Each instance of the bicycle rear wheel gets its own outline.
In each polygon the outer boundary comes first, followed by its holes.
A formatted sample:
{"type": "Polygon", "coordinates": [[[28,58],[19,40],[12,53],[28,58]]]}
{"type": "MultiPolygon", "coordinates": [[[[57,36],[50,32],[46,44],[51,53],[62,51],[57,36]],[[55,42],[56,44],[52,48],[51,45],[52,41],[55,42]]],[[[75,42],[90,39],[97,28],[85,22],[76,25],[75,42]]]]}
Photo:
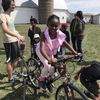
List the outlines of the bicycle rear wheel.
{"type": "Polygon", "coordinates": [[[28,65],[29,72],[28,75],[29,79],[34,87],[38,89],[39,89],[39,83],[38,85],[40,75],[41,73],[41,67],[42,65],[37,64],[39,63],[36,59],[32,58],[30,58],[27,63],[28,65]]]}
{"type": "Polygon", "coordinates": [[[66,88],[64,84],[63,84],[59,86],[56,92],[55,99],[56,100],[88,100],[86,96],[85,97],[84,93],[81,92],[78,88],[73,85],[68,86],[71,88],[69,88],[70,90],[66,95],[65,91],[65,87],[66,88]]]}

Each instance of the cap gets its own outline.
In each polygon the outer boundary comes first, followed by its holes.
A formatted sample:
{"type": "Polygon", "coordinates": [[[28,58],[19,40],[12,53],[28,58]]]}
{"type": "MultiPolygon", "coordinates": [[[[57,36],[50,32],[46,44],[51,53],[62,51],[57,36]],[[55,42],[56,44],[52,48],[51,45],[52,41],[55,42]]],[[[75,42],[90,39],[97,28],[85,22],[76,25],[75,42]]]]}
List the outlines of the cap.
{"type": "Polygon", "coordinates": [[[41,37],[38,35],[40,34],[35,34],[34,37],[34,39],[37,38],[41,37]]]}
{"type": "Polygon", "coordinates": [[[62,23],[62,26],[68,27],[68,24],[66,23],[62,23]]]}

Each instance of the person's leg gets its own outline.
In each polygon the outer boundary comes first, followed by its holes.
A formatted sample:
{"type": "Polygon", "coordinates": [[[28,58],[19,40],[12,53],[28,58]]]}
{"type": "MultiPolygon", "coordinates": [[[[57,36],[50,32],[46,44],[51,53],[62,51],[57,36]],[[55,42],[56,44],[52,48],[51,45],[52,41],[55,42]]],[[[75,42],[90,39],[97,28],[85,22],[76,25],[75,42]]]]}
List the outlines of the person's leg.
{"type": "Polygon", "coordinates": [[[13,71],[14,74],[15,70],[15,69],[17,65],[20,58],[20,50],[18,46],[18,43],[16,42],[14,43],[12,43],[11,51],[13,51],[11,54],[11,59],[13,71]]]}
{"type": "MultiPolygon", "coordinates": [[[[82,44],[83,38],[79,39],[77,39],[77,52],[82,53],[83,55],[82,44]]],[[[82,55],[79,61],[80,63],[83,59],[83,56],[82,55]]]]}
{"type": "Polygon", "coordinates": [[[48,63],[48,62],[43,56],[40,52],[41,51],[37,49],[36,52],[39,58],[43,64],[44,66],[42,70],[41,71],[41,76],[44,77],[45,77],[48,72],[48,70],[51,74],[51,76],[54,71],[54,68],[49,64],[48,63]]]}
{"type": "Polygon", "coordinates": [[[41,54],[39,49],[36,49],[36,52],[39,58],[40,59],[44,66],[42,70],[41,69],[41,73],[39,81],[40,88],[44,91],[46,91],[45,79],[45,75],[46,76],[49,71],[50,73],[51,77],[54,71],[54,68],[50,66],[52,65],[48,64],[48,61],[44,58],[42,54],[41,54]]]}
{"type": "Polygon", "coordinates": [[[100,100],[100,94],[98,94],[98,98],[97,96],[94,100],[100,100]]]}
{"type": "Polygon", "coordinates": [[[62,56],[63,58],[66,53],[66,47],[62,47],[62,56]]]}
{"type": "Polygon", "coordinates": [[[13,70],[11,62],[7,63],[6,69],[8,74],[8,80],[12,80],[14,78],[12,76],[13,70]]]}
{"type": "Polygon", "coordinates": [[[4,45],[6,53],[6,60],[7,58],[6,62],[7,64],[6,68],[8,75],[8,81],[11,82],[21,82],[19,80],[15,80],[14,78],[14,81],[12,75],[14,68],[15,70],[15,67],[18,61],[16,63],[16,59],[20,56],[20,51],[18,46],[18,42],[15,42],[11,43],[4,43],[4,45]],[[14,62],[15,62],[15,63],[14,64],[14,62]]]}
{"type": "Polygon", "coordinates": [[[34,55],[33,44],[30,44],[31,52],[31,56],[33,59],[34,55]]]}
{"type": "Polygon", "coordinates": [[[94,99],[96,100],[100,100],[100,96],[98,89],[98,83],[96,82],[91,82],[91,83],[84,80],[85,79],[81,76],[83,75],[80,75],[80,81],[85,88],[89,91],[91,91],[89,92],[94,94],[96,98],[94,99]],[[98,98],[99,98],[99,99],[98,99],[98,98]]]}
{"type": "Polygon", "coordinates": [[[72,45],[75,51],[77,50],[76,45],[76,37],[72,35],[71,37],[72,45]]]}
{"type": "Polygon", "coordinates": [[[19,59],[18,57],[16,60],[17,61],[12,62],[12,64],[11,64],[13,69],[12,73],[16,72],[15,71],[15,69],[18,63],[19,59]]]}

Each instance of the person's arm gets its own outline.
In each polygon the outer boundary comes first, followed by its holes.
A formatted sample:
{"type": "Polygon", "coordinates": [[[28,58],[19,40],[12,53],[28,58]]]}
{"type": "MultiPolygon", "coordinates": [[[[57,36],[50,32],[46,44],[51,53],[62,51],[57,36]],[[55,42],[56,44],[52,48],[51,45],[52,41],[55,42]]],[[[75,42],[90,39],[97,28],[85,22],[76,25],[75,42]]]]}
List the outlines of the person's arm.
{"type": "Polygon", "coordinates": [[[51,61],[51,59],[47,54],[47,52],[46,54],[44,47],[45,49],[45,38],[44,33],[45,32],[41,33],[40,46],[40,51],[43,56],[49,61],[51,61]]]}
{"type": "Polygon", "coordinates": [[[7,25],[5,24],[7,23],[2,22],[1,25],[3,32],[4,32],[12,36],[16,37],[21,41],[25,41],[25,37],[15,33],[8,29],[7,25]]]}
{"type": "Polygon", "coordinates": [[[28,36],[31,38],[35,37],[34,36],[34,31],[33,30],[35,29],[29,28],[28,32],[28,36]]]}
{"type": "Polygon", "coordinates": [[[80,20],[78,20],[78,27],[77,25],[78,29],[77,27],[75,31],[73,32],[78,35],[79,33],[79,35],[84,32],[85,27],[84,23],[80,20]]]}
{"type": "Polygon", "coordinates": [[[91,66],[89,65],[82,67],[76,74],[74,77],[75,80],[77,80],[81,72],[85,69],[91,66]]]}
{"type": "Polygon", "coordinates": [[[71,22],[70,27],[70,31],[72,34],[72,29],[74,21],[74,18],[71,22]]]}
{"type": "Polygon", "coordinates": [[[76,55],[78,54],[67,41],[66,40],[63,42],[66,47],[72,52],[76,55]]]}
{"type": "Polygon", "coordinates": [[[41,34],[41,30],[38,26],[36,29],[36,34],[42,35],[41,34]]]}

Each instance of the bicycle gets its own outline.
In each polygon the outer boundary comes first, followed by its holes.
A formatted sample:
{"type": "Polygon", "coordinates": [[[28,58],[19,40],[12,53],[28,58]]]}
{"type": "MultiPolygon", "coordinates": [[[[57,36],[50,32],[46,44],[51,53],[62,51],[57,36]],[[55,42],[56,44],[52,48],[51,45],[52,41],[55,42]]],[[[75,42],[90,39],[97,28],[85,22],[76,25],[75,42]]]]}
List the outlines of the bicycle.
{"type": "MultiPolygon", "coordinates": [[[[25,59],[24,55],[25,49],[25,44],[20,44],[20,60],[21,58],[20,65],[20,71],[17,75],[17,76],[22,77],[23,77],[23,87],[24,85],[23,94],[23,100],[25,100],[26,96],[26,83],[31,82],[32,84],[32,81],[30,77],[31,76],[33,75],[33,72],[31,72],[28,65],[26,60],[25,59]],[[26,71],[24,74],[23,67],[25,67],[26,71]]],[[[30,60],[29,59],[29,61],[30,61],[30,60]]],[[[34,61],[35,61],[35,60],[34,59],[34,61]]],[[[35,74],[34,75],[35,77],[35,74]]],[[[33,87],[33,84],[32,85],[33,87]]]]}
{"type": "MultiPolygon", "coordinates": [[[[68,61],[78,57],[77,55],[75,56],[76,55],[72,56],[68,56],[64,58],[58,59],[58,63],[56,64],[54,64],[50,62],[48,63],[51,64],[53,66],[55,66],[58,70],[59,73],[58,76],[51,78],[53,79],[48,80],[48,77],[46,77],[46,86],[50,85],[51,84],[60,78],[65,76],[65,79],[63,79],[67,81],[63,82],[63,84],[59,86],[56,92],[55,100],[56,99],[57,100],[67,100],[67,99],[68,97],[68,93],[72,93],[71,94],[73,98],[72,99],[68,99],[69,100],[88,100],[85,94],[80,91],[76,86],[74,86],[70,76],[66,68],[66,66],[65,62],[67,61],[68,63],[68,61]],[[64,89],[64,87],[66,91],[64,91],[63,94],[65,92],[66,94],[66,99],[62,98],[61,99],[58,97],[60,97],[59,93],[61,92],[58,92],[62,89],[64,89]],[[74,91],[79,95],[73,95],[75,94],[74,91]],[[75,97],[77,96],[77,98],[75,97]]],[[[32,61],[34,62],[34,60],[36,64],[35,69],[40,70],[41,66],[42,63],[39,63],[41,61],[36,61],[32,58],[30,59],[33,60],[29,62],[33,62],[32,61]],[[37,65],[39,64],[39,66],[37,65]]],[[[35,77],[32,78],[35,80],[37,80],[37,82],[39,81],[39,77],[35,79],[35,77]]],[[[35,87],[39,89],[39,85],[37,83],[36,86],[35,87]]],[[[35,82],[36,81],[33,81],[33,86],[35,82]]]]}
{"type": "Polygon", "coordinates": [[[39,89],[39,84],[38,86],[39,79],[41,72],[41,68],[42,70],[43,65],[41,61],[34,58],[29,58],[27,62],[28,67],[29,71],[30,75],[29,73],[29,78],[33,86],[37,89],[39,89]]]}
{"type": "MultiPolygon", "coordinates": [[[[29,68],[29,70],[31,72],[31,75],[29,77],[33,86],[38,89],[39,89],[39,85],[38,82],[39,82],[39,77],[40,77],[41,70],[43,68],[43,65],[42,62],[39,59],[31,58],[28,59],[27,64],[29,68]]],[[[75,63],[76,61],[74,61],[74,59],[70,59],[70,61],[66,62],[66,64],[68,64],[69,66],[68,65],[69,69],[68,70],[69,73],[71,73],[71,74],[74,73],[74,70],[75,70],[76,64],[75,63]]],[[[60,69],[58,69],[58,71],[56,70],[56,72],[54,74],[56,74],[56,73],[59,74],[59,71],[60,69]],[[58,73],[57,72],[58,72],[58,73]]],[[[56,75],[55,75],[56,76],[56,75]]]]}
{"type": "Polygon", "coordinates": [[[63,58],[59,59],[58,60],[58,64],[56,65],[52,63],[51,62],[52,66],[56,66],[59,70],[60,68],[59,76],[53,79],[52,82],[45,83],[47,84],[45,85],[53,83],[55,81],[60,78],[60,77],[65,76],[64,81],[57,89],[55,97],[55,100],[88,100],[87,96],[82,92],[81,91],[81,90],[74,85],[72,80],[71,79],[70,75],[67,70],[66,67],[66,66],[65,62],[71,59],[77,58],[79,56],[75,55],[76,56],[67,56],[63,58]],[[63,62],[63,64],[60,64],[60,62],[63,62]]]}

